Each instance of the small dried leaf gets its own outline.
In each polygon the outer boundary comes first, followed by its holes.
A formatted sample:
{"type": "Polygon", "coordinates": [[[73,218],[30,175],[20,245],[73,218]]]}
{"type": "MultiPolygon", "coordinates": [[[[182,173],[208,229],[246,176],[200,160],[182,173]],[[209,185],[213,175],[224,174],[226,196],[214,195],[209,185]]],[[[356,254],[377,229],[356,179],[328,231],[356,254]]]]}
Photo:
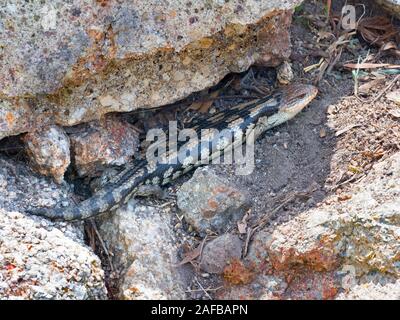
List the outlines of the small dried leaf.
{"type": "Polygon", "coordinates": [[[247,232],[247,223],[242,221],[241,221],[237,222],[237,224],[238,230],[240,234],[246,234],[247,232]]]}
{"type": "Polygon", "coordinates": [[[198,257],[200,256],[201,250],[201,245],[200,245],[193,250],[186,254],[184,259],[176,265],[179,266],[180,266],[190,262],[194,260],[198,257]]]}
{"type": "Polygon", "coordinates": [[[358,124],[353,124],[348,126],[343,129],[339,130],[335,133],[336,138],[337,137],[347,132],[348,131],[349,131],[354,128],[362,126],[358,124]]]}
{"type": "Polygon", "coordinates": [[[207,239],[207,235],[203,240],[201,244],[193,250],[187,253],[182,261],[175,265],[177,267],[181,266],[187,263],[189,263],[193,261],[199,257],[202,253],[204,245],[207,239]]]}
{"type": "Polygon", "coordinates": [[[248,233],[247,232],[247,225],[246,223],[238,222],[237,224],[239,233],[242,234],[248,233]]]}
{"type": "Polygon", "coordinates": [[[237,222],[237,224],[238,230],[240,234],[246,234],[247,232],[247,222],[249,215],[250,214],[246,213],[241,221],[237,222]]]}

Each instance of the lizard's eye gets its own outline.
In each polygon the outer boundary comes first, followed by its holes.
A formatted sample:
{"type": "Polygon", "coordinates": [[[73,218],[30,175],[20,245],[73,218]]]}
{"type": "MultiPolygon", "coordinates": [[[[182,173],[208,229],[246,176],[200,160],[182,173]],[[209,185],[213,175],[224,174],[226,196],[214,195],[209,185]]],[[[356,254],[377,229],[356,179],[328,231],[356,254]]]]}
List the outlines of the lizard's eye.
{"type": "Polygon", "coordinates": [[[304,98],[306,95],[306,93],[303,93],[299,94],[293,97],[289,100],[289,104],[295,103],[299,100],[304,98]]]}
{"type": "Polygon", "coordinates": [[[307,95],[304,93],[302,93],[298,95],[293,99],[295,100],[302,99],[307,95]]]}

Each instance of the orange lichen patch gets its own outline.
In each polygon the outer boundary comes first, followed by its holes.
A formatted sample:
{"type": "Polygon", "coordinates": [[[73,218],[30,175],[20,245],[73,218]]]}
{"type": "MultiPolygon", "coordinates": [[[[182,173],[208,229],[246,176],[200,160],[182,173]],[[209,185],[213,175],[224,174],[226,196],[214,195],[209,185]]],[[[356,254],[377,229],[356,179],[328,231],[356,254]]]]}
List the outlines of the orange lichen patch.
{"type": "Polygon", "coordinates": [[[229,283],[233,285],[238,285],[251,283],[254,278],[254,272],[245,266],[241,260],[237,259],[233,259],[228,266],[225,267],[223,274],[224,279],[229,283]]]}
{"type": "Polygon", "coordinates": [[[219,206],[217,201],[216,200],[212,198],[207,201],[207,205],[208,205],[207,209],[202,210],[202,216],[206,218],[211,218],[215,215],[217,210],[219,206]]]}
{"type": "Polygon", "coordinates": [[[298,227],[291,224],[281,226],[280,231],[286,238],[290,238],[293,242],[285,242],[278,236],[275,238],[282,240],[275,241],[274,235],[271,243],[267,249],[270,260],[275,270],[281,271],[293,269],[300,269],[305,268],[311,271],[331,271],[338,267],[341,261],[340,252],[340,236],[331,231],[327,230],[317,236],[313,233],[309,234],[307,233],[301,234],[297,233],[298,227]],[[290,245],[296,242],[296,245],[290,245]]]}
{"type": "Polygon", "coordinates": [[[230,187],[222,185],[221,185],[219,186],[218,186],[213,190],[212,191],[213,196],[217,196],[222,193],[226,193],[229,197],[234,198],[240,198],[241,196],[241,194],[234,189],[233,189],[230,187]]]}
{"type": "Polygon", "coordinates": [[[301,300],[326,300],[333,299],[338,292],[338,289],[340,285],[339,279],[335,277],[335,272],[310,272],[306,270],[299,270],[295,271],[289,271],[286,275],[285,279],[288,285],[288,286],[282,299],[301,300]]]}
{"type": "Polygon", "coordinates": [[[141,292],[140,291],[138,288],[134,287],[130,287],[128,290],[134,294],[141,292]]]}
{"type": "Polygon", "coordinates": [[[96,0],[96,1],[100,6],[105,7],[112,1],[108,0],[96,0]]]}
{"type": "Polygon", "coordinates": [[[177,12],[175,10],[171,10],[173,11],[170,11],[168,15],[169,15],[169,17],[173,19],[174,18],[177,16],[177,12]]]}
{"type": "Polygon", "coordinates": [[[14,122],[15,118],[12,112],[7,112],[6,114],[6,118],[5,116],[8,126],[11,126],[14,122]]]}
{"type": "Polygon", "coordinates": [[[346,201],[352,198],[352,196],[348,194],[341,194],[343,195],[339,195],[338,198],[339,201],[346,201]]]}
{"type": "Polygon", "coordinates": [[[4,268],[8,271],[14,270],[16,267],[14,264],[10,263],[8,264],[6,264],[4,268]]]}
{"type": "Polygon", "coordinates": [[[275,270],[281,271],[296,267],[302,268],[303,267],[307,267],[308,269],[321,272],[322,271],[328,271],[334,269],[339,264],[338,257],[333,249],[327,244],[322,243],[307,251],[303,253],[298,252],[292,248],[284,252],[280,252],[279,256],[275,256],[274,253],[270,254],[271,262],[275,270]]]}
{"type": "Polygon", "coordinates": [[[102,29],[101,29],[97,27],[92,27],[88,29],[87,33],[88,35],[93,41],[98,42],[103,41],[105,37],[105,34],[102,29]]]}
{"type": "MultiPolygon", "coordinates": [[[[131,266],[127,271],[126,273],[126,277],[133,277],[137,272],[135,268],[131,266]]],[[[130,287],[129,290],[133,292],[137,292],[139,291],[138,289],[134,287],[130,287]]]]}
{"type": "Polygon", "coordinates": [[[208,202],[208,206],[212,209],[217,209],[218,207],[218,202],[214,199],[209,199],[208,202]]]}
{"type": "Polygon", "coordinates": [[[332,299],[336,296],[338,292],[338,288],[332,286],[328,286],[323,289],[322,296],[324,300],[327,300],[332,299]]]}
{"type": "Polygon", "coordinates": [[[234,36],[237,34],[243,34],[248,30],[248,26],[240,24],[231,24],[225,27],[224,32],[225,36],[230,37],[234,36]]]}

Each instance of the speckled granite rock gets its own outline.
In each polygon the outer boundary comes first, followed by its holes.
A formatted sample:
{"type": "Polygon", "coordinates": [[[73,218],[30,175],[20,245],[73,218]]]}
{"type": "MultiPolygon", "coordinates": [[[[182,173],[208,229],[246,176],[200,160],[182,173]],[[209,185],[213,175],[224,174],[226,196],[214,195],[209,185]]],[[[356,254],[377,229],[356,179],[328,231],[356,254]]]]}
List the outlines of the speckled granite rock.
{"type": "Polygon", "coordinates": [[[33,175],[24,164],[0,157],[0,299],[106,299],[107,295],[104,282],[104,275],[98,258],[84,243],[84,235],[82,222],[73,223],[53,222],[41,217],[24,214],[25,210],[33,206],[53,206],[59,204],[68,205],[72,203],[68,189],[44,178],[33,175]]]}
{"type": "Polygon", "coordinates": [[[400,300],[400,280],[391,282],[384,284],[369,282],[353,286],[348,292],[339,293],[335,300],[400,300]]]}
{"type": "Polygon", "coordinates": [[[21,0],[11,0],[0,3],[0,98],[0,138],[32,130],[36,127],[51,124],[66,126],[97,119],[105,113],[129,111],[142,107],[152,107],[170,103],[216,83],[228,73],[243,71],[254,63],[276,65],[290,54],[288,27],[291,21],[291,13],[287,11],[299,4],[301,0],[271,1],[248,0],[216,1],[200,1],[174,0],[161,2],[156,0],[146,1],[139,0],[105,1],[74,0],[67,2],[60,0],[49,0],[28,2],[21,0]]]}
{"type": "Polygon", "coordinates": [[[24,138],[27,153],[30,158],[32,166],[40,173],[47,176],[52,176],[56,182],[60,183],[63,181],[65,172],[70,163],[70,141],[63,129],[57,126],[51,126],[27,134],[24,138]]]}
{"type": "MultiPolygon", "coordinates": [[[[25,163],[13,160],[0,156],[0,208],[4,208],[8,211],[13,211],[24,212],[29,209],[37,207],[43,207],[66,206],[73,204],[72,193],[68,185],[64,184],[58,185],[50,179],[35,174],[29,169],[25,163]]],[[[81,223],[75,223],[75,225],[80,227],[81,223]]],[[[40,217],[33,217],[34,220],[40,217]]]]}
{"type": "Polygon", "coordinates": [[[104,217],[99,231],[113,256],[113,262],[115,267],[122,276],[119,286],[119,298],[131,300],[152,299],[185,299],[185,286],[181,279],[178,268],[173,265],[177,263],[177,253],[178,247],[174,239],[174,235],[169,221],[170,217],[160,208],[144,206],[132,198],[127,205],[119,209],[109,217],[104,217]]]}
{"type": "Polygon", "coordinates": [[[100,121],[92,122],[85,126],[84,130],[78,130],[78,132],[70,135],[74,164],[80,176],[88,175],[93,176],[100,172],[107,166],[116,165],[120,166],[129,162],[137,151],[139,140],[138,134],[130,124],[112,117],[107,117],[100,121]]]}
{"type": "Polygon", "coordinates": [[[295,265],[302,265],[315,271],[332,270],[343,264],[354,266],[357,275],[361,275],[373,270],[400,277],[400,269],[398,261],[400,226],[400,216],[399,212],[400,204],[400,152],[382,162],[377,164],[364,180],[354,186],[350,199],[346,201],[334,201],[319,208],[308,211],[300,215],[293,220],[277,228],[272,234],[268,250],[270,259],[275,268],[282,269],[290,268],[295,265]]]}
{"type": "Polygon", "coordinates": [[[187,222],[193,226],[199,231],[204,232],[210,230],[221,232],[225,231],[242,217],[246,209],[250,208],[250,202],[246,193],[230,183],[225,179],[217,174],[210,166],[198,168],[194,173],[191,179],[183,184],[177,193],[177,205],[184,215],[187,222]]]}
{"type": "Polygon", "coordinates": [[[347,200],[339,200],[336,195],[331,195],[321,206],[303,212],[293,219],[273,229],[268,228],[257,233],[252,241],[245,261],[258,275],[251,284],[232,288],[227,287],[219,292],[218,298],[223,299],[359,299],[398,299],[400,272],[399,266],[400,236],[400,152],[376,164],[364,179],[353,185],[352,192],[346,196],[347,200]],[[274,279],[285,279],[286,285],[282,292],[282,286],[269,286],[262,276],[268,274],[274,279]]]}
{"type": "Polygon", "coordinates": [[[10,212],[0,209],[0,299],[107,299],[107,294],[104,281],[104,275],[99,258],[86,246],[68,237],[59,229],[44,221],[36,221],[21,213],[15,212],[10,212]]]}

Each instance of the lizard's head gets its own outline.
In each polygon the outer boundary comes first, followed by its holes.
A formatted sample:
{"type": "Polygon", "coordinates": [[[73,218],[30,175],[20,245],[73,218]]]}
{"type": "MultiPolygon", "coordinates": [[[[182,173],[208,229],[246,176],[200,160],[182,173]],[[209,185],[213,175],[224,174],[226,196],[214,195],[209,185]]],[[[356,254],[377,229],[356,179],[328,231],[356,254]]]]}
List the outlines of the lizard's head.
{"type": "Polygon", "coordinates": [[[317,88],[311,85],[295,84],[287,87],[281,88],[277,93],[281,100],[280,99],[279,109],[272,115],[267,118],[267,122],[266,124],[268,129],[274,127],[283,123],[291,119],[310,103],[316,96],[318,92],[317,88]]]}

